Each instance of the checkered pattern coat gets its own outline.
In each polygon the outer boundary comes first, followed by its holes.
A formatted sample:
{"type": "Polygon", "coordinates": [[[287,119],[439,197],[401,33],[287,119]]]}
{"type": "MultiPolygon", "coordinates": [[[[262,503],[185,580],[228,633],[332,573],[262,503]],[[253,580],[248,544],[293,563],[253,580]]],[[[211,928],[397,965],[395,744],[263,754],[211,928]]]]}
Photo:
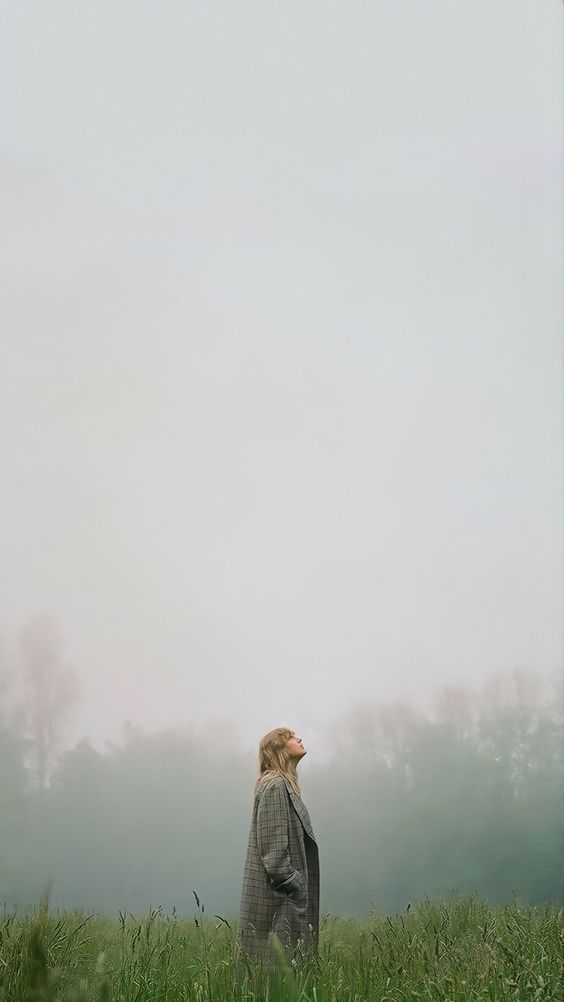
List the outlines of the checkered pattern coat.
{"type": "Polygon", "coordinates": [[[255,797],[244,872],[238,932],[238,942],[252,959],[274,960],[269,933],[275,933],[286,951],[293,954],[295,949],[317,952],[319,929],[319,854],[308,811],[303,801],[284,777],[278,776],[262,782],[255,797]]]}

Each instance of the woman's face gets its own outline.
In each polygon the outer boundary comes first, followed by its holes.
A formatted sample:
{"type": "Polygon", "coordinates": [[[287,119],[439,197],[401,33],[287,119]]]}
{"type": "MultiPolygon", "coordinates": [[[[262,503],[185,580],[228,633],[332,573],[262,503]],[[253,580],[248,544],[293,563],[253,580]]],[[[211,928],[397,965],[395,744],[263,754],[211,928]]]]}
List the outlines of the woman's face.
{"type": "Polygon", "coordinates": [[[288,740],[285,747],[286,752],[289,757],[297,761],[303,757],[306,753],[302,740],[293,733],[292,735],[288,740]]]}

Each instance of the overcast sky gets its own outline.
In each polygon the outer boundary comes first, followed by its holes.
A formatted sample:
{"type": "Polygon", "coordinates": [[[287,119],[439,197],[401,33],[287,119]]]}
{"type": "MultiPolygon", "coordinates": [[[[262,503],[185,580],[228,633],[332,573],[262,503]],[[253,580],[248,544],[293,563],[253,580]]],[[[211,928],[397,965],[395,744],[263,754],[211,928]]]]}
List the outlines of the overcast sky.
{"type": "Polygon", "coordinates": [[[126,0],[3,0],[0,31],[1,285],[0,445],[2,486],[0,630],[9,648],[30,616],[46,610],[58,621],[83,688],[71,729],[98,742],[119,738],[126,718],[153,729],[227,715],[250,746],[268,729],[288,721],[315,747],[316,729],[352,700],[424,696],[444,683],[478,684],[495,671],[519,666],[554,675],[561,662],[562,541],[561,268],[561,9],[556,0],[374,0],[370,2],[210,2],[126,0]]]}

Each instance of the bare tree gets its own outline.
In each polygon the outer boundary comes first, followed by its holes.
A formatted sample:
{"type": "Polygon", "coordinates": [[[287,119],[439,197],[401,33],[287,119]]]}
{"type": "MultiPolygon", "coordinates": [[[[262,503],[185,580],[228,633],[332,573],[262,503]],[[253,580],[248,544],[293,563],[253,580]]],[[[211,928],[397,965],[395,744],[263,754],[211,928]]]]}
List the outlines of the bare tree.
{"type": "Polygon", "coordinates": [[[61,632],[48,614],[43,613],[33,618],[20,634],[20,647],[23,659],[25,680],[29,696],[26,708],[26,729],[32,752],[32,767],[35,779],[40,789],[44,790],[48,783],[49,775],[60,747],[69,710],[78,697],[79,687],[76,675],[63,660],[64,644],[61,632]]]}

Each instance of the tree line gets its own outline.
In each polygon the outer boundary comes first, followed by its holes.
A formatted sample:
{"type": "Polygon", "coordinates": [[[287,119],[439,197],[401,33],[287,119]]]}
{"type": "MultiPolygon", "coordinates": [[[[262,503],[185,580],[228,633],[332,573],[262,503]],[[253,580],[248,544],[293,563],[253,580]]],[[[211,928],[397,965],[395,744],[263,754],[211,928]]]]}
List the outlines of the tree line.
{"type": "MultiPolygon", "coordinates": [[[[322,911],[355,915],[405,909],[412,900],[448,891],[476,892],[495,902],[517,898],[526,903],[563,903],[563,716],[559,687],[530,672],[514,671],[493,676],[479,691],[445,687],[427,711],[404,702],[367,702],[346,708],[327,728],[325,736],[334,755],[327,763],[299,767],[301,784],[320,847],[322,911]]],[[[237,914],[258,756],[241,747],[228,721],[216,723],[204,742],[194,725],[150,735],[130,726],[123,741],[99,753],[85,738],[72,748],[64,747],[65,724],[80,689],[65,661],[63,637],[48,617],[36,617],[22,631],[17,672],[6,657],[0,660],[0,903],[10,911],[36,903],[50,882],[52,905],[64,908],[80,907],[114,915],[118,909],[139,913],[153,906],[192,912],[194,888],[210,912],[237,914]]]]}

